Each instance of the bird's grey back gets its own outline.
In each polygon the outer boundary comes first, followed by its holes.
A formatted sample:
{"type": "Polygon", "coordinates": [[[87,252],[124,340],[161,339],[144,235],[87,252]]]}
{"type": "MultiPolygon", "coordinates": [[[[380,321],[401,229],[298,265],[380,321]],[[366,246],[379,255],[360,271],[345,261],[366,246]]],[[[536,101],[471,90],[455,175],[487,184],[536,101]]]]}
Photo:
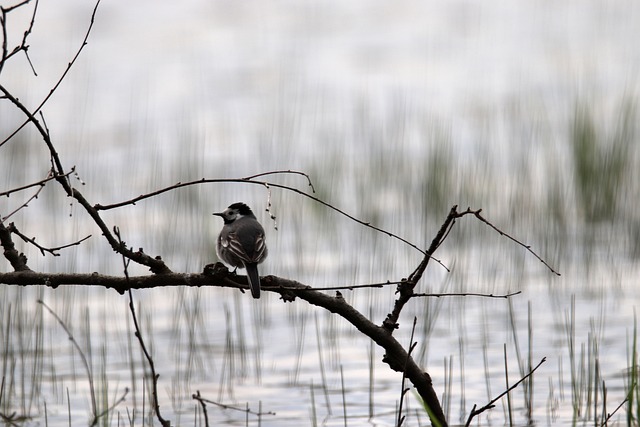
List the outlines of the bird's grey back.
{"type": "Polygon", "coordinates": [[[235,233],[244,250],[251,260],[253,262],[261,262],[267,255],[267,248],[264,240],[265,233],[263,228],[259,222],[255,218],[247,217],[242,217],[235,221],[235,233]]]}

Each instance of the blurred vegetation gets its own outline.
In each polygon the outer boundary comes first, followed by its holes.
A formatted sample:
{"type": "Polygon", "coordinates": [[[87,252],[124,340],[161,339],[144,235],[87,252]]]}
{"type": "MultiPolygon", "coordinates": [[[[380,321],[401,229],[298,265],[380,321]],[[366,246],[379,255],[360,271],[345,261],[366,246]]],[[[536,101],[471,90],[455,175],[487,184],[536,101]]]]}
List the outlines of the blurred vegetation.
{"type": "MultiPolygon", "coordinates": [[[[607,266],[607,278],[590,275],[595,253],[603,263],[612,257],[639,256],[640,216],[635,205],[639,199],[637,111],[633,103],[625,100],[611,116],[595,110],[591,104],[579,102],[557,123],[544,122],[523,107],[498,116],[486,115],[470,137],[451,123],[404,110],[388,114],[358,111],[357,117],[344,116],[343,127],[313,130],[282,142],[277,133],[260,150],[259,160],[249,155],[256,129],[232,129],[248,145],[241,148],[205,138],[209,132],[176,131],[174,144],[144,145],[136,129],[118,133],[122,145],[103,147],[104,151],[62,138],[59,147],[65,165],[72,158],[87,185],[82,192],[95,203],[118,201],[186,179],[236,177],[278,168],[308,171],[317,191],[315,195],[356,216],[422,246],[428,244],[452,205],[482,209],[492,222],[537,249],[552,265],[585,270],[586,286],[574,277],[567,290],[549,286],[548,298],[577,289],[602,291],[620,285],[615,274],[629,272],[615,265],[607,266]],[[282,152],[291,157],[293,165],[283,165],[282,152]],[[576,252],[588,255],[574,264],[576,252]]],[[[200,271],[204,264],[215,261],[213,238],[219,227],[210,213],[238,200],[249,201],[267,229],[271,254],[263,271],[314,285],[371,282],[405,277],[415,266],[420,254],[292,193],[271,191],[279,228],[276,232],[263,210],[266,196],[263,187],[236,185],[190,187],[105,214],[108,224],[117,224],[126,234],[128,243],[162,256],[175,270],[200,271]]],[[[359,337],[326,312],[321,315],[317,335],[318,356],[309,362],[307,306],[287,305],[284,310],[266,297],[262,305],[250,307],[238,292],[182,289],[146,293],[144,303],[149,310],[173,303],[175,310],[160,320],[157,312],[145,319],[149,337],[161,333],[163,343],[176,351],[158,355],[160,365],[175,366],[169,396],[175,408],[188,408],[192,383],[217,381],[220,400],[235,400],[234,393],[254,377],[273,381],[271,367],[264,357],[294,345],[296,372],[282,388],[297,387],[306,380],[304,367],[320,359],[320,369],[334,375],[344,362],[357,363],[351,347],[362,347],[359,337]],[[286,343],[274,349],[270,343],[278,334],[287,334],[286,343]],[[156,296],[160,304],[148,304],[156,296]]],[[[425,274],[425,290],[434,292],[497,291],[516,288],[526,290],[531,278],[529,266],[539,273],[539,265],[484,226],[460,220],[440,253],[451,274],[436,266],[425,274]]],[[[452,381],[465,382],[464,357],[480,328],[486,371],[497,365],[490,353],[496,344],[491,323],[508,317],[494,301],[427,299],[413,307],[421,320],[419,361],[426,367],[447,350],[444,403],[465,409],[465,391],[452,388],[452,381]],[[458,335],[458,349],[444,349],[429,344],[454,330],[458,335]],[[483,317],[474,324],[479,306],[483,317]]],[[[7,328],[0,332],[0,340],[8,344],[2,356],[4,366],[11,366],[40,392],[43,377],[58,379],[61,363],[42,364],[43,337],[56,334],[41,323],[38,330],[24,317],[21,328],[13,328],[24,301],[15,297],[30,290],[4,288],[0,288],[0,306],[7,328]],[[22,343],[19,329],[36,336],[33,346],[22,343]],[[28,352],[41,353],[32,359],[19,358],[28,352]]],[[[92,222],[67,201],[53,182],[38,199],[10,219],[44,245],[61,244],[95,232],[92,222]]],[[[58,311],[70,317],[94,298],[105,306],[101,323],[115,329],[95,336],[99,405],[107,409],[122,391],[108,371],[115,354],[98,341],[131,336],[110,321],[114,312],[104,290],[43,289],[37,298],[59,299],[58,311]]],[[[56,259],[40,257],[33,247],[22,245],[34,267],[42,271],[96,271],[121,274],[121,264],[98,235],[79,247],[69,249],[56,259]]],[[[1,149],[0,168],[6,190],[43,177],[47,171],[46,156],[36,156],[38,141],[34,135],[22,133],[1,149]]],[[[392,286],[380,290],[348,293],[349,303],[381,320],[394,296],[392,286]]],[[[35,404],[13,377],[0,401],[3,412],[35,404]]],[[[576,407],[589,407],[582,395],[591,382],[566,382],[561,374],[550,383],[549,403],[556,388],[569,393],[574,385],[576,407]]],[[[572,355],[586,326],[570,320],[572,336],[541,345],[561,347],[565,339],[572,355]]],[[[123,365],[133,384],[141,378],[142,363],[128,353],[123,365]]],[[[29,197],[28,191],[0,200],[0,215],[5,215],[29,197]]],[[[554,340],[554,325],[529,328],[538,340],[554,340]]],[[[306,129],[306,115],[295,111],[295,117],[283,117],[281,123],[297,120],[301,129],[306,129]]],[[[131,398],[139,406],[144,385],[136,385],[131,398]]],[[[287,176],[286,183],[307,190],[305,181],[287,176]]],[[[332,380],[322,379],[322,388],[328,395],[332,380]]],[[[369,384],[377,384],[371,362],[369,384]]],[[[64,401],[63,391],[48,394],[64,401]]],[[[74,381],[82,384],[83,378],[74,371],[74,381]]],[[[574,370],[580,357],[568,360],[574,370]]],[[[598,374],[583,367],[584,376],[598,374]]],[[[600,347],[590,336],[587,344],[600,347]]],[[[378,413],[386,405],[376,401],[378,413]]]]}
{"type": "Polygon", "coordinates": [[[634,153],[637,143],[637,114],[635,105],[630,102],[626,102],[619,108],[618,117],[613,119],[614,124],[613,129],[605,123],[595,119],[589,105],[581,104],[576,106],[573,126],[570,137],[571,150],[574,166],[573,170],[575,189],[581,212],[588,224],[624,218],[628,212],[619,212],[620,203],[633,196],[630,186],[634,184],[634,178],[628,174],[636,175],[640,165],[634,163],[634,153]]]}

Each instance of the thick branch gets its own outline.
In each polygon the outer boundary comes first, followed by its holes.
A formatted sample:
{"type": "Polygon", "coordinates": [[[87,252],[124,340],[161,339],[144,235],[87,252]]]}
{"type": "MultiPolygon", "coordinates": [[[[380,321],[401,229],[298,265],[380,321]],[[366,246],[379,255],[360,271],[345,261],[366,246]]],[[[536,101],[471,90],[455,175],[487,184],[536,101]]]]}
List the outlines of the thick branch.
{"type": "Polygon", "coordinates": [[[128,283],[126,277],[104,275],[96,273],[75,274],[59,273],[39,273],[30,270],[16,272],[0,273],[0,284],[28,286],[35,285],[43,285],[55,288],[66,285],[97,286],[114,289],[122,294],[129,289],[146,289],[158,287],[177,286],[192,286],[196,287],[209,286],[247,288],[244,277],[237,277],[232,281],[216,274],[209,275],[184,273],[180,274],[172,273],[157,275],[133,276],[128,283]]]}
{"type": "Polygon", "coordinates": [[[11,264],[15,271],[24,272],[32,270],[27,265],[27,257],[23,253],[19,253],[15,248],[11,235],[11,231],[0,221],[0,243],[4,250],[4,256],[11,264]]]}
{"type": "MultiPolygon", "coordinates": [[[[437,396],[433,388],[430,375],[419,367],[403,347],[384,327],[374,324],[355,308],[348,304],[339,292],[333,297],[313,289],[298,282],[274,276],[264,276],[262,280],[262,290],[279,293],[284,301],[293,301],[296,297],[341,316],[385,350],[383,361],[396,371],[405,373],[406,377],[413,383],[424,402],[429,406],[432,415],[440,425],[447,426],[446,421],[437,396]]],[[[234,287],[240,289],[248,289],[246,277],[232,274],[221,263],[207,267],[203,274],[169,274],[128,277],[107,276],[98,274],[50,274],[27,272],[0,273],[0,283],[11,285],[43,285],[55,287],[62,285],[82,285],[101,286],[114,289],[121,293],[129,289],[144,289],[162,286],[195,286],[234,287]]]]}
{"type": "Polygon", "coordinates": [[[151,272],[164,274],[171,273],[171,271],[160,257],[152,257],[146,254],[140,249],[134,252],[132,249],[127,248],[124,242],[121,242],[116,239],[102,219],[99,214],[77,189],[72,188],[72,195],[84,208],[98,226],[114,251],[137,263],[150,267],[151,272]]]}
{"type": "Polygon", "coordinates": [[[370,338],[386,351],[383,360],[392,369],[398,372],[404,372],[406,376],[413,383],[421,397],[431,410],[431,414],[440,425],[447,426],[446,420],[437,396],[433,388],[430,375],[421,369],[398,341],[383,327],[375,324],[346,302],[339,292],[335,298],[320,292],[314,291],[307,286],[294,281],[273,276],[268,276],[263,278],[264,290],[272,290],[281,294],[284,300],[293,300],[296,296],[312,304],[326,309],[339,315],[353,325],[361,332],[370,338]]]}

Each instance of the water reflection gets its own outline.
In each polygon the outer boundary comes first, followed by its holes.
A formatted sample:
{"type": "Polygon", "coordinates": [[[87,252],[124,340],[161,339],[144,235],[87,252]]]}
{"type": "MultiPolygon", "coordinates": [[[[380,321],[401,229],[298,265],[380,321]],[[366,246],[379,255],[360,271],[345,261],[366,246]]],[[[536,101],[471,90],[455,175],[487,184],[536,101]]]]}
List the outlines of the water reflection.
{"type": "MultiPolygon", "coordinates": [[[[510,383],[546,356],[528,397],[522,388],[512,394],[512,413],[517,424],[527,424],[527,404],[538,424],[564,424],[593,419],[597,401],[595,384],[607,383],[607,411],[624,399],[635,315],[639,222],[636,206],[638,160],[634,78],[640,57],[628,41],[637,39],[637,7],[630,2],[542,5],[533,1],[516,5],[408,2],[392,7],[384,3],[263,4],[191,1],[176,9],[143,2],[102,5],[87,54],[44,112],[66,167],[76,165],[91,203],[110,203],[189,179],[243,176],[274,169],[299,169],[310,173],[319,197],[425,248],[453,204],[484,209],[485,217],[528,244],[563,274],[558,279],[523,250],[471,218],[459,222],[437,255],[452,272],[432,264],[422,282],[421,292],[524,292],[513,300],[464,298],[415,299],[403,315],[397,339],[408,344],[411,318],[418,317],[416,358],[432,375],[452,424],[463,422],[474,403],[483,404],[505,389],[505,346],[510,383]]],[[[190,396],[198,390],[208,399],[277,413],[263,416],[262,425],[341,425],[345,407],[351,425],[393,425],[401,378],[380,361],[383,354],[342,319],[301,302],[283,304],[267,291],[259,303],[231,289],[166,289],[135,292],[138,314],[160,374],[160,399],[164,415],[178,425],[202,423],[202,410],[190,396]]],[[[61,326],[35,300],[42,299],[61,317],[88,357],[102,408],[132,389],[108,423],[149,424],[149,372],[134,338],[126,299],[109,290],[80,288],[26,289],[3,286],[0,291],[3,374],[2,412],[29,414],[52,425],[84,423],[90,413],[88,376],[61,326]]],[[[212,210],[241,199],[253,206],[266,230],[272,253],[263,270],[315,286],[376,282],[405,278],[421,260],[421,253],[290,192],[271,191],[278,231],[263,210],[268,196],[264,189],[235,184],[191,187],[104,214],[109,225],[119,225],[128,243],[162,257],[176,271],[196,272],[215,259],[214,239],[220,225],[211,218],[212,210]]],[[[40,198],[11,220],[39,240],[55,246],[93,234],[93,238],[59,257],[43,257],[29,244],[21,247],[37,271],[122,273],[122,266],[78,205],[70,205],[55,185],[47,185],[40,198]]],[[[31,106],[43,98],[86,24],[88,6],[69,3],[54,10],[43,4],[30,53],[42,77],[31,78],[14,63],[1,76],[31,106]],[[67,35],[51,37],[62,24],[74,22],[67,35]]],[[[6,189],[35,180],[49,167],[49,158],[36,136],[25,132],[0,149],[6,189]]],[[[350,303],[380,324],[395,298],[393,287],[342,293],[350,303]]],[[[209,405],[212,424],[246,425],[244,413],[209,405]]],[[[427,424],[424,410],[409,396],[406,422],[427,424]]],[[[504,399],[481,423],[504,423],[509,414],[504,399]]],[[[1,129],[13,129],[21,119],[2,103],[1,129]]],[[[23,198],[0,198],[0,215],[12,211],[23,198]]],[[[290,176],[281,182],[307,190],[305,180],[290,176]]],[[[132,267],[131,274],[147,274],[146,268],[132,267]]]]}

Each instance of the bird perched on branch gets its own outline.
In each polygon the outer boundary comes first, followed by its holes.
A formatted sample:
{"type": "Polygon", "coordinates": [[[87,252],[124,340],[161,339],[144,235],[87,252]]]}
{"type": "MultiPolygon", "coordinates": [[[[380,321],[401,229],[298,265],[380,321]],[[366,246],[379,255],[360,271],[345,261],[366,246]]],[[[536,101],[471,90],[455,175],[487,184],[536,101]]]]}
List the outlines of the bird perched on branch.
{"type": "Polygon", "coordinates": [[[224,225],[217,239],[216,250],[218,257],[226,263],[237,268],[245,268],[253,297],[257,299],[260,297],[260,280],[257,265],[263,262],[267,256],[268,252],[265,242],[265,235],[263,227],[257,220],[250,207],[240,202],[231,205],[223,212],[212,214],[222,217],[224,221],[224,225]]]}

